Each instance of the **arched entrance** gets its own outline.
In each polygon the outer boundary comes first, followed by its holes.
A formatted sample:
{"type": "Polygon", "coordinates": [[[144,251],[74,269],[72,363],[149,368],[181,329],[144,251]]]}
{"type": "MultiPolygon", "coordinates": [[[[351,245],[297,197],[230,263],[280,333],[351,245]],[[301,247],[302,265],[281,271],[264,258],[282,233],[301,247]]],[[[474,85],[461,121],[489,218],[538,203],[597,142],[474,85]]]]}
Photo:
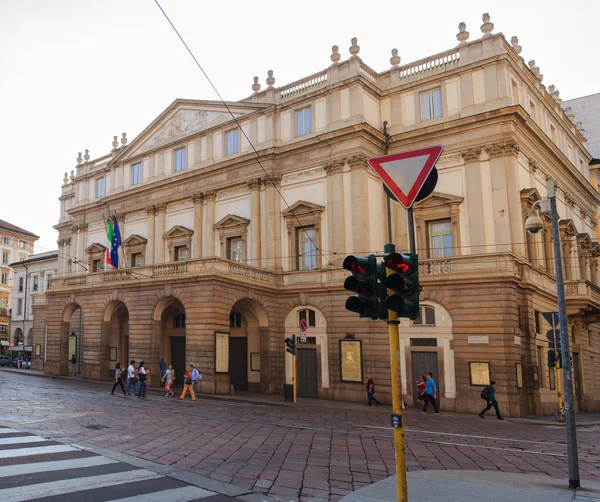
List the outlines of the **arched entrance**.
{"type": "Polygon", "coordinates": [[[261,358],[261,333],[265,333],[268,340],[268,319],[264,308],[255,300],[246,298],[235,302],[230,313],[229,362],[230,383],[236,391],[242,391],[261,392],[261,365],[266,363],[265,358],[261,358]]]}
{"type": "Polygon", "coordinates": [[[23,332],[21,328],[16,328],[14,332],[13,341],[14,345],[17,346],[23,345],[24,341],[24,339],[23,332]]]}
{"type": "MultiPolygon", "coordinates": [[[[176,379],[175,383],[182,385],[185,368],[188,363],[186,356],[186,312],[183,303],[176,297],[171,296],[162,298],[155,307],[153,318],[154,322],[153,337],[153,345],[152,364],[156,364],[163,357],[167,364],[172,364],[175,371],[176,379]]],[[[155,371],[150,380],[153,385],[158,385],[158,371],[155,371]]]]}
{"type": "Polygon", "coordinates": [[[82,308],[77,303],[72,303],[65,308],[61,325],[61,350],[60,375],[69,375],[69,361],[73,355],[76,359],[75,374],[81,375],[84,367],[83,354],[84,332],[84,314],[82,308]]]}
{"type": "Polygon", "coordinates": [[[122,367],[127,367],[129,360],[129,313],[125,304],[121,301],[117,300],[112,300],[105,308],[102,319],[101,342],[101,378],[114,378],[116,362],[120,362],[122,367]]]}
{"type": "MultiPolygon", "coordinates": [[[[323,313],[316,307],[309,305],[295,307],[288,315],[285,322],[285,333],[281,341],[281,350],[285,351],[284,338],[296,335],[297,342],[296,347],[298,388],[297,392],[299,397],[328,397],[329,381],[329,368],[327,322],[323,313]],[[299,326],[301,320],[305,320],[308,327],[304,338],[300,337],[301,333],[299,326]]],[[[286,384],[293,384],[293,361],[291,353],[285,352],[285,377],[286,384]]]]}

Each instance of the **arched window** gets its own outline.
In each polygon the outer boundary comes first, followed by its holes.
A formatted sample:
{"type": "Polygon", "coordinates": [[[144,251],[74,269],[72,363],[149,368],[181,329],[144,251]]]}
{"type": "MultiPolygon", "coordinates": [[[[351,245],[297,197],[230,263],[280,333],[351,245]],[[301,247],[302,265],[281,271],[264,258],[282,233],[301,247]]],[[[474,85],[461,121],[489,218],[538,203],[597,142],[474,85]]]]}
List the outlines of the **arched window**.
{"type": "Polygon", "coordinates": [[[309,328],[310,327],[315,327],[316,325],[316,318],[315,311],[311,309],[303,309],[298,312],[298,324],[299,324],[301,320],[307,320],[309,328]]]}
{"type": "Polygon", "coordinates": [[[428,306],[420,306],[420,314],[418,318],[413,321],[413,324],[416,325],[435,326],[436,324],[435,315],[435,311],[434,307],[428,306]]]}
{"type": "Polygon", "coordinates": [[[241,328],[242,326],[242,313],[238,312],[232,310],[230,313],[230,327],[233,328],[241,328]]]}

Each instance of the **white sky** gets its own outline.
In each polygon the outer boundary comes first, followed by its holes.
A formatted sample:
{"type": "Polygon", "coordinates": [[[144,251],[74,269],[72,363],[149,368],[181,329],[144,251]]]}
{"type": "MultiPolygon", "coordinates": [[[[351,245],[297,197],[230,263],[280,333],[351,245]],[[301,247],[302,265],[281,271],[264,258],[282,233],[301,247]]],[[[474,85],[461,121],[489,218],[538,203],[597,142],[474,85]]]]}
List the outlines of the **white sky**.
{"type": "MultiPolygon", "coordinates": [[[[40,235],[36,252],[56,249],[57,234],[51,226],[58,222],[60,189],[64,172],[75,168],[77,152],[88,148],[93,159],[110,152],[112,137],[126,131],[130,141],[176,98],[218,99],[152,0],[0,0],[0,72],[1,218],[40,235]]],[[[230,0],[161,0],[161,4],[225,99],[238,100],[251,94],[252,77],[258,75],[264,90],[267,70],[273,69],[277,87],[329,67],[331,46],[337,44],[343,59],[347,59],[351,38],[356,36],[361,49],[359,56],[378,72],[389,68],[390,50],[397,47],[403,64],[455,47],[458,22],[465,21],[472,40],[480,37],[481,13],[488,11],[495,26],[493,33],[503,32],[507,38],[518,35],[525,62],[534,58],[544,77],[544,85],[555,84],[564,100],[599,92],[600,67],[597,63],[599,44],[596,34],[600,11],[599,0],[532,0],[392,1],[386,2],[307,0],[301,2],[230,0]]]]}

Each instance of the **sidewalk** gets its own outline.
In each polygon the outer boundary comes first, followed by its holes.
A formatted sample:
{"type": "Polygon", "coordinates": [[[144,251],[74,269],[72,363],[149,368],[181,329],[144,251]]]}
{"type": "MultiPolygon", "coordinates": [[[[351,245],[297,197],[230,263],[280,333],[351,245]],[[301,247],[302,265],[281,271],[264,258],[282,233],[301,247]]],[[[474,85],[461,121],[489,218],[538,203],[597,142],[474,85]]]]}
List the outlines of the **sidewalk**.
{"type": "MultiPolygon", "coordinates": [[[[532,416],[525,418],[511,418],[512,421],[537,425],[542,425],[565,426],[566,424],[557,421],[554,416],[532,416]]],[[[596,426],[600,425],[600,413],[578,413],[575,418],[577,427],[583,427],[596,426]]]]}
{"type": "MultiPolygon", "coordinates": [[[[541,502],[600,501],[600,482],[582,481],[583,488],[575,491],[568,489],[568,480],[558,479],[543,475],[476,471],[449,471],[413,471],[408,473],[409,502],[463,502],[469,500],[487,502],[541,502]]],[[[396,497],[395,475],[342,497],[341,502],[396,502],[396,497]]]]}

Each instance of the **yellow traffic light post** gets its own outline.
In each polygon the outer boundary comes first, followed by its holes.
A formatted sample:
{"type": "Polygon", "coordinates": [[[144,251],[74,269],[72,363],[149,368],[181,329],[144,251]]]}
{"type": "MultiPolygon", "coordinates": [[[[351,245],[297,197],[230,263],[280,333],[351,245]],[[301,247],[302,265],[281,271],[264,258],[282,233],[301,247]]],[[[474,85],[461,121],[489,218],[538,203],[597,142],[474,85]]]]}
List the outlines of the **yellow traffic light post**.
{"type": "Polygon", "coordinates": [[[297,399],[297,377],[296,354],[296,336],[295,334],[285,339],[286,351],[292,355],[293,371],[293,402],[296,403],[297,399]]]}

